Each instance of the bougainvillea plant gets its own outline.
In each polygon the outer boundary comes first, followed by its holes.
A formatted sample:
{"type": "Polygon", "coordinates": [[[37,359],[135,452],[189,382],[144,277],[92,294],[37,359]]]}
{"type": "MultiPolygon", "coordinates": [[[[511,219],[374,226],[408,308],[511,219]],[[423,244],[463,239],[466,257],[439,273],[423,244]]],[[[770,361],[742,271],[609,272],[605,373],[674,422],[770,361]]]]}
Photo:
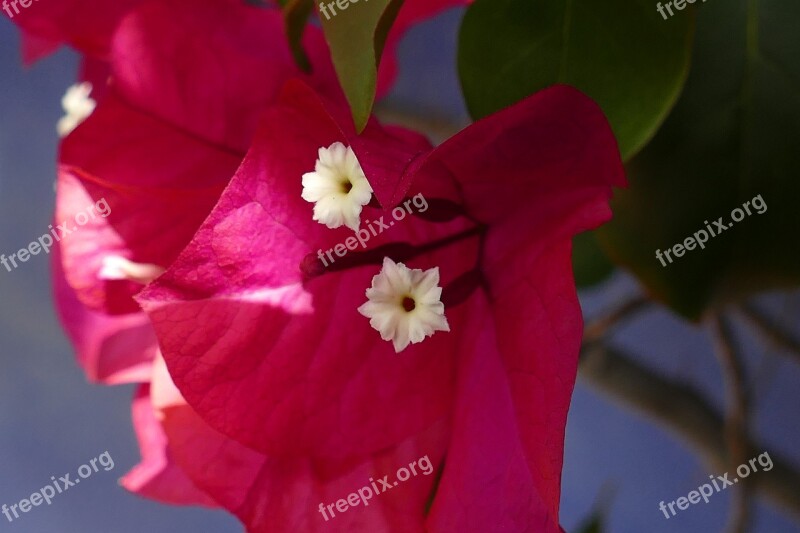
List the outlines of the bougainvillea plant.
{"type": "Polygon", "coordinates": [[[220,507],[237,516],[249,531],[558,531],[565,422],[576,374],[583,327],[571,262],[572,238],[609,220],[612,188],[626,185],[617,140],[604,112],[592,99],[570,85],[556,84],[524,95],[435,146],[421,132],[380,123],[372,114],[372,102],[389,91],[397,73],[396,48],[405,31],[443,10],[470,2],[417,0],[338,3],[334,16],[320,16],[309,2],[255,3],[236,0],[142,0],[118,3],[61,1],[35,6],[19,17],[26,59],[33,60],[66,43],[84,55],[79,83],[65,95],[59,155],[56,220],[69,219],[92,200],[105,199],[111,211],[61,243],[53,264],[58,310],[89,378],[106,384],[139,383],[132,410],[143,459],[121,482],[130,491],[166,503],[220,507]],[[432,469],[383,495],[372,482],[424,455],[432,469]],[[375,500],[343,511],[340,502],[368,484],[375,500]]]}
{"type": "MultiPolygon", "coordinates": [[[[249,532],[561,532],[560,498],[566,422],[580,357],[597,344],[596,330],[585,336],[576,287],[596,286],[621,266],[636,276],[650,297],[691,322],[710,318],[724,342],[723,308],[765,289],[797,286],[800,275],[796,238],[799,158],[793,144],[800,134],[797,55],[787,40],[797,2],[695,5],[666,21],[644,0],[45,0],[3,4],[20,31],[22,59],[31,63],[66,45],[80,55],[80,67],[62,102],[55,221],[76,219],[88,205],[103,201],[109,213],[93,218],[54,248],[52,267],[57,310],[84,372],[94,383],[136,385],[131,412],[142,460],[120,480],[127,491],[163,503],[217,508],[235,515],[249,532]],[[455,64],[470,123],[433,138],[422,112],[393,125],[376,111],[409,65],[400,60],[400,46],[422,23],[448,11],[461,14],[455,64]],[[658,264],[660,248],[681,242],[707,219],[759,194],[768,216],[756,217],[673,265],[658,264]]],[[[726,426],[726,453],[715,436],[706,455],[736,459],[747,431],[726,426]]],[[[662,382],[619,357],[610,366],[650,386],[662,382]]],[[[636,301],[611,315],[615,320],[640,307],[636,301]]],[[[658,401],[639,401],[659,417],[658,401]]]]}

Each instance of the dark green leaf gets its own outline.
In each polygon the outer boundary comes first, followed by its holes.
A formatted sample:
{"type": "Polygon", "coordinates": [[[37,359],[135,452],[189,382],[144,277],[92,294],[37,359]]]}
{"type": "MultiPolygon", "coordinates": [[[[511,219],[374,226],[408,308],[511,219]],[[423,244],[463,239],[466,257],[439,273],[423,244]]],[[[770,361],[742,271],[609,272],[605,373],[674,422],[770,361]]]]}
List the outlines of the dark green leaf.
{"type": "Polygon", "coordinates": [[[581,526],[577,531],[577,533],[602,533],[603,529],[603,524],[602,519],[599,515],[594,517],[589,521],[581,526]]]}
{"type": "Polygon", "coordinates": [[[370,115],[374,101],[377,82],[377,71],[382,51],[389,31],[404,0],[361,0],[356,3],[350,3],[346,10],[340,10],[333,4],[336,14],[320,15],[326,38],[330,46],[333,61],[340,83],[349,102],[356,127],[359,132],[363,130],[370,115]]]}
{"type": "Polygon", "coordinates": [[[607,257],[597,241],[594,232],[586,232],[576,236],[573,240],[573,268],[576,284],[580,288],[587,288],[598,284],[606,280],[614,272],[614,266],[607,257]]]}
{"type": "Polygon", "coordinates": [[[459,71],[467,105],[473,117],[479,118],[512,104],[541,89],[556,83],[573,85],[597,101],[607,115],[619,142],[622,155],[626,159],[640,149],[653,135],[672,107],[680,92],[688,70],[693,22],[691,14],[685,11],[667,21],[659,15],[652,0],[477,0],[467,11],[460,34],[459,53],[459,71]]]}
{"type": "Polygon", "coordinates": [[[310,62],[302,46],[302,38],[305,27],[312,12],[314,7],[314,0],[279,0],[283,8],[284,22],[291,50],[295,60],[299,67],[305,71],[309,71],[311,67],[310,62]]]}
{"type": "Polygon", "coordinates": [[[631,268],[655,295],[686,317],[697,318],[712,304],[734,300],[758,290],[797,284],[800,279],[800,248],[797,241],[800,228],[800,150],[796,147],[800,136],[800,41],[796,37],[796,24],[800,17],[800,4],[795,0],[764,1],[739,0],[731,2],[710,2],[700,5],[693,67],[682,98],[653,141],[629,166],[630,187],[613,202],[615,220],[601,231],[601,239],[611,256],[631,268]],[[733,210],[760,194],[768,207],[766,213],[748,216],[705,244],[705,250],[696,248],[663,267],[654,252],[671,248],[721,216],[727,226],[733,210]]]}

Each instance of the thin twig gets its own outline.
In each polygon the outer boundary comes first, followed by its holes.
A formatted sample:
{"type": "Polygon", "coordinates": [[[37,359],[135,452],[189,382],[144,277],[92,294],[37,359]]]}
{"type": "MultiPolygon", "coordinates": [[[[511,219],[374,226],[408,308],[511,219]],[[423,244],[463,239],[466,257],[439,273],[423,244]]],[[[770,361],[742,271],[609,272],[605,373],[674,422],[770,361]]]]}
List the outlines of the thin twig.
{"type": "MultiPolygon", "coordinates": [[[[735,341],[731,325],[726,318],[716,314],[710,321],[715,347],[715,354],[720,364],[725,383],[726,395],[725,435],[728,451],[728,470],[732,472],[741,464],[746,463],[751,451],[748,447],[748,403],[745,374],[740,355],[735,348],[735,341]]],[[[732,533],[745,533],[750,519],[750,482],[744,477],[735,489],[728,529],[732,533]]]]}
{"type": "MultiPolygon", "coordinates": [[[[728,470],[729,458],[724,436],[724,425],[721,415],[696,391],[683,383],[663,377],[635,360],[621,350],[607,346],[598,340],[585,344],[581,355],[580,376],[589,384],[622,404],[658,421],[661,425],[692,447],[707,464],[711,472],[721,473],[728,470]]],[[[800,473],[788,462],[770,451],[774,466],[770,471],[751,476],[754,489],[756,493],[800,518],[800,473]]],[[[764,446],[748,437],[746,447],[751,450],[765,450],[764,446]]]]}
{"type": "Polygon", "coordinates": [[[584,330],[584,342],[590,342],[599,339],[608,335],[611,329],[644,309],[652,303],[646,296],[636,295],[624,301],[607,312],[602,316],[588,323],[584,330]]]}
{"type": "Polygon", "coordinates": [[[796,338],[774,319],[758,309],[751,302],[740,306],[741,315],[745,317],[761,334],[765,335],[770,342],[792,354],[797,362],[800,362],[800,339],[796,338]]]}

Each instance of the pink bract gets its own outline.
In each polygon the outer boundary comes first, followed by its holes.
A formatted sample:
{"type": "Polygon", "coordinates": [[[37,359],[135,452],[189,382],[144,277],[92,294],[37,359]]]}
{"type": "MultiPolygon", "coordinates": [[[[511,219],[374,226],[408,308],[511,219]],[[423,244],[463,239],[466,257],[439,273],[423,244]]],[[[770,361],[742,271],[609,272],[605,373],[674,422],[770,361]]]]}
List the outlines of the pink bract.
{"type": "Polygon", "coordinates": [[[112,385],[116,384],[149,381],[151,373],[151,362],[157,353],[157,339],[146,315],[140,312],[124,315],[111,316],[88,308],[78,300],[72,288],[68,285],[64,276],[58,246],[54,250],[52,263],[54,298],[59,319],[75,349],[77,360],[89,380],[112,385]]]}
{"type": "Polygon", "coordinates": [[[152,351],[131,350],[127,355],[107,350],[108,339],[153,337],[148,321],[131,297],[142,288],[140,283],[123,280],[103,280],[98,275],[107,256],[118,256],[139,263],[167,266],[187,243],[209,212],[244,156],[252,138],[260,112],[275,98],[284,81],[299,75],[322,91],[339,91],[320,30],[308,30],[305,41],[316,69],[312,76],[304,76],[295,65],[285,41],[280,13],[223,1],[160,0],[144,2],[124,18],[113,37],[110,66],[88,58],[83,73],[95,82],[94,96],[100,100],[93,114],[61,143],[56,221],[72,221],[91,204],[104,198],[112,210],[108,218],[96,217],[60,242],[62,270],[68,286],[58,293],[61,308],[81,308],[93,320],[81,320],[64,315],[65,324],[78,348],[80,360],[92,378],[107,382],[134,379],[152,357],[152,351]],[[103,353],[114,354],[112,360],[104,361],[103,353]],[[118,368],[126,360],[131,369],[118,368]]]}
{"type": "MultiPolygon", "coordinates": [[[[576,372],[582,325],[570,264],[571,237],[608,220],[611,187],[625,184],[615,138],[597,105],[577,91],[561,85],[544,91],[469,127],[436,149],[426,150],[397,132],[373,124],[357,139],[337,108],[326,108],[308,87],[292,82],[279,103],[268,110],[248,154],[217,206],[167,273],[145,289],[138,299],[153,321],[170,372],[186,400],[211,428],[279,461],[309,460],[321,465],[364,461],[440,423],[449,428],[445,467],[427,523],[430,531],[489,530],[500,525],[510,530],[558,531],[558,507],[565,421],[576,372]],[[436,223],[412,216],[370,241],[368,252],[353,252],[328,272],[309,267],[308,257],[344,241],[351,233],[343,229],[332,231],[311,220],[311,206],[301,199],[300,175],[313,167],[317,148],[342,141],[355,149],[382,205],[392,207],[399,198],[422,193],[426,199],[460,205],[464,215],[436,223]],[[412,268],[440,267],[444,292],[455,303],[446,310],[452,333],[439,333],[397,356],[356,311],[375,272],[382,254],[397,253],[412,268]]],[[[374,219],[389,212],[366,207],[362,220],[374,219]]]]}
{"type": "Polygon", "coordinates": [[[18,14],[14,14],[13,20],[23,30],[23,57],[26,62],[32,62],[52,52],[63,44],[67,44],[84,53],[101,58],[107,58],[110,39],[117,25],[127,13],[143,2],[143,0],[49,0],[45,1],[34,1],[26,8],[20,6],[18,14]]]}
{"type": "MultiPolygon", "coordinates": [[[[422,531],[425,509],[436,478],[432,475],[417,476],[391,492],[372,499],[369,506],[337,516],[334,521],[325,521],[318,512],[318,504],[336,501],[368,483],[370,479],[393,473],[397,467],[428,454],[432,464],[440,465],[447,431],[443,424],[364,461],[333,464],[320,464],[307,459],[284,460],[272,458],[248,448],[210,428],[188,405],[173,384],[162,359],[155,363],[151,385],[142,389],[135,400],[134,411],[143,410],[135,419],[144,461],[122,480],[126,487],[142,495],[163,500],[190,483],[185,499],[197,497],[196,492],[201,491],[240,519],[251,533],[282,531],[320,532],[325,531],[422,531]],[[147,483],[132,483],[143,478],[147,483]]],[[[193,503],[187,500],[172,503],[193,503]]]]}
{"type": "Polygon", "coordinates": [[[152,385],[146,384],[139,387],[133,400],[132,411],[133,424],[136,431],[143,460],[124,476],[119,483],[128,490],[141,496],[176,505],[199,505],[207,507],[217,507],[216,502],[204,492],[196,487],[191,480],[172,460],[164,431],[152,402],[151,393],[152,385]]]}

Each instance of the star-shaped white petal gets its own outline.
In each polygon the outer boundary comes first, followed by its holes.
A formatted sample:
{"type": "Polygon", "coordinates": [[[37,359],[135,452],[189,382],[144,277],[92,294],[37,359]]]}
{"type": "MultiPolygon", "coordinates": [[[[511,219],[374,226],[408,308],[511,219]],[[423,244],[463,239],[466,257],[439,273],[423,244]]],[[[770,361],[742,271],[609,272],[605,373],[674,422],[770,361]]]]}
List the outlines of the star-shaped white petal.
{"type": "Polygon", "coordinates": [[[106,280],[127,280],[137,282],[143,284],[147,284],[159,277],[165,272],[165,269],[157,265],[142,263],[135,263],[121,256],[111,255],[103,258],[102,266],[97,275],[99,279],[106,280]]]}
{"type": "Polygon", "coordinates": [[[368,301],[358,308],[359,312],[370,319],[370,325],[381,334],[382,339],[392,342],[397,354],[411,343],[418,343],[438,331],[451,331],[444,313],[444,306],[441,300],[442,288],[438,286],[440,279],[438,266],[425,271],[418,269],[410,269],[402,263],[397,263],[386,257],[381,272],[372,278],[372,287],[366,290],[368,301]]]}
{"type": "Polygon", "coordinates": [[[302,198],[309,202],[315,203],[313,219],[333,229],[345,225],[355,231],[359,228],[362,209],[371,199],[372,189],[352,149],[337,141],[327,148],[320,147],[314,172],[304,174],[302,178],[303,191],[302,198]]]}
{"type": "Polygon", "coordinates": [[[61,101],[65,114],[57,123],[57,131],[60,137],[65,137],[92,114],[96,106],[96,101],[89,96],[92,90],[92,84],[87,82],[77,84],[70,86],[61,101]]]}

